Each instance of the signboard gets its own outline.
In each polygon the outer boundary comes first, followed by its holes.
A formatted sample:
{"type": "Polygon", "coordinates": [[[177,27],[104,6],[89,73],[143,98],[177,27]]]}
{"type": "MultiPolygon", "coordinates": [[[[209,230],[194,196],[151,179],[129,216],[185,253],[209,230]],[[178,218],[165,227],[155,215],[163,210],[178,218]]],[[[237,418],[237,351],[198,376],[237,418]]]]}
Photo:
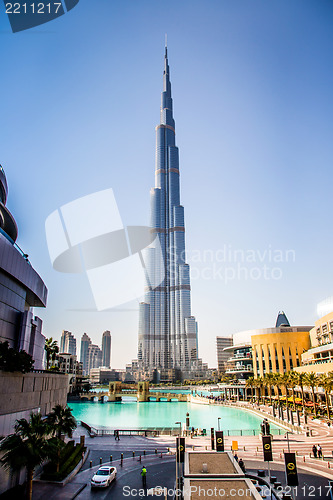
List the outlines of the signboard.
{"type": "Polygon", "coordinates": [[[216,451],[219,452],[223,452],[224,450],[224,444],[223,431],[216,431],[216,451]]]}
{"type": "Polygon", "coordinates": [[[266,462],[273,461],[272,450],[271,437],[269,436],[263,436],[262,439],[263,448],[264,460],[266,462]]]}
{"type": "Polygon", "coordinates": [[[285,453],[285,465],[286,481],[288,486],[298,486],[298,476],[296,462],[296,457],[295,453],[285,453]]]}
{"type": "Polygon", "coordinates": [[[211,428],[211,449],[213,450],[215,449],[214,442],[214,437],[215,433],[214,428],[211,428]]]}
{"type": "Polygon", "coordinates": [[[185,438],[181,437],[177,437],[177,442],[176,459],[177,463],[184,463],[185,445],[185,438]]]}
{"type": "Polygon", "coordinates": [[[232,441],[232,451],[238,451],[238,441],[232,441]]]}

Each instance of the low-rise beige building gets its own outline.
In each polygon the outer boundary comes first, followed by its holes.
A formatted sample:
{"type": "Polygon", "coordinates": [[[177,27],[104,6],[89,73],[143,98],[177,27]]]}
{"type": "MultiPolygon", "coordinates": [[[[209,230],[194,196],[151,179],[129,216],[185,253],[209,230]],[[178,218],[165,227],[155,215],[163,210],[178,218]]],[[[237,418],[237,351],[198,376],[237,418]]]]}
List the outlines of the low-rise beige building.
{"type": "Polygon", "coordinates": [[[310,348],[301,355],[301,366],[294,369],[298,372],[304,372],[306,373],[313,372],[318,375],[333,372],[333,312],[330,312],[315,322],[315,326],[310,331],[310,348]]]}

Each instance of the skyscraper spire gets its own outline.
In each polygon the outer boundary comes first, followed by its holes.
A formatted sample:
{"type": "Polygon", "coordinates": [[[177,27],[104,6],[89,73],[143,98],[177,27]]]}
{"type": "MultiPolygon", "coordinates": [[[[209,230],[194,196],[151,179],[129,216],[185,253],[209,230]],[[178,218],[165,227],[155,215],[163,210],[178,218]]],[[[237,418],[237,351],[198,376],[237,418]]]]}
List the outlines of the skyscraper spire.
{"type": "Polygon", "coordinates": [[[140,304],[138,358],[147,369],[168,368],[190,369],[191,362],[198,358],[197,345],[197,327],[195,319],[191,314],[190,270],[185,261],[185,240],[184,209],[180,202],[179,169],[178,149],[175,143],[175,126],[167,50],[165,45],[163,81],[163,91],[161,97],[160,123],[156,128],[155,186],[151,191],[151,229],[158,237],[159,254],[154,247],[150,249],[148,266],[154,282],[160,285],[153,287],[147,282],[145,301],[140,304]]]}

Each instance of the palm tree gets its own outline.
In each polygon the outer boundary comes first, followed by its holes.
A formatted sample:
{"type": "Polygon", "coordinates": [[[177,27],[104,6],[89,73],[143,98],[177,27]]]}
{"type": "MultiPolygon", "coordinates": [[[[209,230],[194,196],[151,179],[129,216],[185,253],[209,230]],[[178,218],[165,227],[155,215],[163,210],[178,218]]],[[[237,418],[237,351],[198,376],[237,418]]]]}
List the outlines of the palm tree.
{"type": "Polygon", "coordinates": [[[46,364],[47,364],[46,368],[48,371],[50,363],[50,360],[54,361],[57,353],[59,352],[59,348],[56,340],[55,342],[51,336],[50,338],[46,339],[44,348],[46,352],[46,364]]]}
{"type": "Polygon", "coordinates": [[[48,439],[50,429],[46,421],[44,421],[39,413],[31,413],[29,421],[22,419],[18,420],[14,427],[15,433],[8,436],[0,443],[0,451],[4,453],[1,460],[4,467],[14,472],[26,467],[27,473],[26,499],[31,500],[32,496],[32,483],[35,468],[43,463],[46,459],[52,455],[52,445],[48,439]]]}
{"type": "Polygon", "coordinates": [[[292,372],[295,374],[295,378],[297,381],[297,385],[300,387],[301,391],[302,406],[303,410],[303,414],[305,413],[304,400],[304,388],[306,376],[307,375],[303,372],[292,372]]]}
{"type": "Polygon", "coordinates": [[[288,405],[289,387],[289,374],[287,373],[283,373],[285,374],[281,374],[279,379],[280,381],[280,385],[284,387],[285,388],[286,400],[287,407],[288,405]]]}
{"type": "Polygon", "coordinates": [[[278,373],[274,373],[273,376],[273,384],[275,388],[276,386],[276,391],[278,399],[278,403],[280,406],[280,396],[279,389],[281,384],[281,380],[280,379],[281,375],[278,373]]]}
{"type": "Polygon", "coordinates": [[[329,399],[328,395],[332,392],[333,386],[333,372],[328,372],[330,373],[320,375],[318,378],[318,384],[324,389],[325,393],[325,399],[327,411],[327,416],[329,421],[330,419],[329,399]]]}
{"type": "Polygon", "coordinates": [[[293,409],[296,410],[295,395],[295,388],[298,384],[298,378],[296,372],[291,371],[288,373],[289,377],[289,389],[290,387],[292,391],[293,405],[293,409]]]}
{"type": "Polygon", "coordinates": [[[272,373],[266,373],[263,379],[264,386],[267,387],[269,395],[270,405],[272,405],[272,387],[274,380],[274,374],[272,373]]]}
{"type": "Polygon", "coordinates": [[[52,411],[47,417],[47,421],[51,429],[52,434],[61,440],[62,434],[64,438],[65,434],[72,438],[72,431],[77,427],[76,420],[72,414],[72,410],[68,406],[64,407],[58,404],[54,407],[52,411]]]}
{"type": "Polygon", "coordinates": [[[253,403],[253,399],[254,393],[253,395],[253,390],[255,386],[255,380],[253,376],[250,376],[246,381],[245,386],[251,388],[251,403],[253,403]]]}
{"type": "Polygon", "coordinates": [[[263,377],[260,376],[255,379],[256,386],[258,389],[258,404],[260,404],[260,400],[262,396],[263,392],[264,385],[264,381],[263,377]]]}
{"type": "Polygon", "coordinates": [[[316,405],[316,401],[314,389],[318,386],[318,376],[313,372],[308,372],[310,373],[306,373],[305,380],[305,384],[309,387],[311,388],[312,394],[313,403],[314,409],[314,413],[315,419],[317,416],[316,405]]]}

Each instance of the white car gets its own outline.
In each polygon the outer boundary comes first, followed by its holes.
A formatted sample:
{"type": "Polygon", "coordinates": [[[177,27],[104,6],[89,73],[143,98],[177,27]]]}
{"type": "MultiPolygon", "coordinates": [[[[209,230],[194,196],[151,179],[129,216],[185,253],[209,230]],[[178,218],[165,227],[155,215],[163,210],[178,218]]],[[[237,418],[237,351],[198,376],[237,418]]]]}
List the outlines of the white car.
{"type": "Polygon", "coordinates": [[[92,477],[91,482],[91,488],[104,487],[108,487],[111,483],[112,481],[116,479],[117,471],[118,470],[114,467],[108,466],[102,466],[97,470],[96,474],[92,477]]]}

